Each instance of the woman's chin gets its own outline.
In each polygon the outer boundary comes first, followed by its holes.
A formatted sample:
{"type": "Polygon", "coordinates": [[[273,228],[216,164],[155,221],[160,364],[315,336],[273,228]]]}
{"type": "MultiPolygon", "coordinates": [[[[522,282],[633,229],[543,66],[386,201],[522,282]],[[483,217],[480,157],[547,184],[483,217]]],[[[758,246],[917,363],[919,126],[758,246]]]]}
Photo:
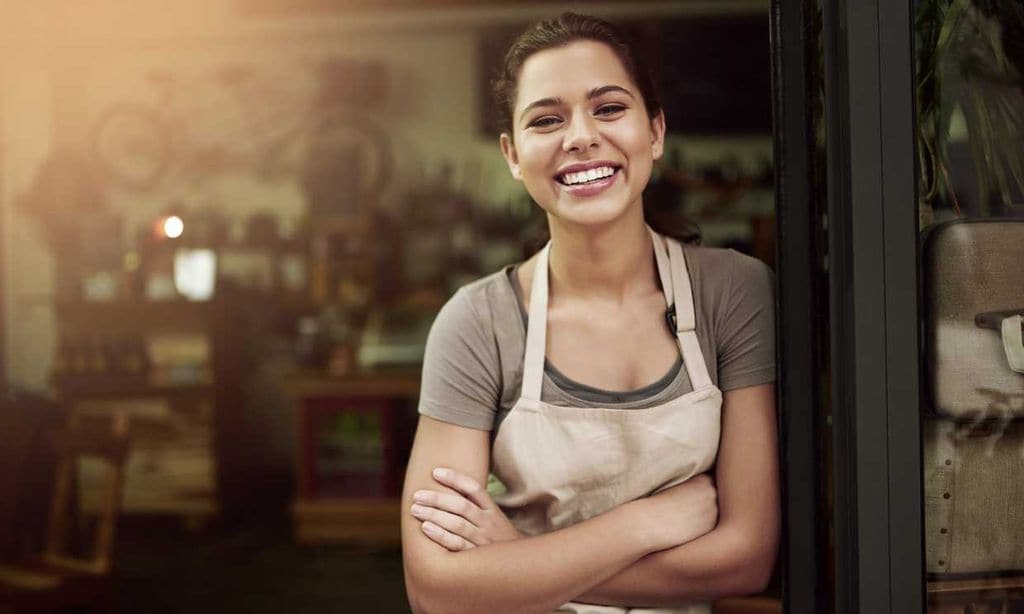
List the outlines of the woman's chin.
{"type": "Polygon", "coordinates": [[[558,203],[554,209],[549,211],[558,221],[572,225],[589,226],[603,226],[623,218],[628,208],[620,203],[598,200],[589,201],[565,202],[558,203]]]}

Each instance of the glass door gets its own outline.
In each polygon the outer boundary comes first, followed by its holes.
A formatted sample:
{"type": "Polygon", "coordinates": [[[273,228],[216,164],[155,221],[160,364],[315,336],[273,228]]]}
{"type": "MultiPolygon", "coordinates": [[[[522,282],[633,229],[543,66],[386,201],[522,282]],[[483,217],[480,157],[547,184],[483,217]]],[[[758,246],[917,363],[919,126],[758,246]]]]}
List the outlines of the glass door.
{"type": "Polygon", "coordinates": [[[1024,429],[1024,348],[1021,325],[1024,308],[1024,64],[1024,5],[1017,1],[919,0],[915,5],[916,106],[918,177],[917,209],[920,229],[921,331],[924,566],[928,612],[1024,612],[1024,429]]]}
{"type": "Polygon", "coordinates": [[[787,609],[791,612],[1020,612],[1024,607],[1024,412],[1024,144],[1024,8],[1018,0],[776,0],[773,6],[775,44],[776,142],[779,173],[780,340],[787,499],[787,609]]]}

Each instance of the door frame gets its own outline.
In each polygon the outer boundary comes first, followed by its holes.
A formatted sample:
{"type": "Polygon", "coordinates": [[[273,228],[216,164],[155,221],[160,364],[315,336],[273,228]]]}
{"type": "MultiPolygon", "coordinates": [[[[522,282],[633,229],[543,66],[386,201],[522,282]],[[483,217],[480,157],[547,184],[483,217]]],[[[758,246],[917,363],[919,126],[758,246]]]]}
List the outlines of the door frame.
{"type": "Polygon", "coordinates": [[[913,0],[823,0],[828,186],[833,432],[835,484],[835,516],[836,611],[842,614],[857,612],[898,613],[923,612],[924,598],[921,434],[919,372],[918,220],[916,190],[913,27],[913,0]]]}
{"type": "Polygon", "coordinates": [[[811,178],[814,172],[813,92],[817,39],[806,36],[812,17],[814,0],[773,0],[771,5],[772,77],[776,209],[777,361],[781,366],[778,379],[779,434],[783,516],[781,550],[783,597],[786,612],[829,612],[829,576],[819,563],[827,556],[826,494],[822,444],[823,414],[820,407],[823,396],[822,361],[823,346],[820,327],[809,325],[828,303],[827,285],[823,285],[823,207],[816,200],[811,178]]]}
{"type": "Polygon", "coordinates": [[[821,0],[828,202],[816,210],[808,173],[812,131],[807,103],[811,62],[817,62],[817,50],[808,48],[806,31],[815,0],[772,0],[779,245],[780,418],[786,513],[784,530],[786,603],[788,612],[818,611],[892,613],[924,611],[923,504],[919,370],[919,271],[915,149],[913,0],[821,0]],[[814,420],[824,412],[810,382],[825,368],[812,349],[815,300],[812,286],[815,267],[828,265],[828,326],[831,426],[814,420]],[[821,603],[825,579],[820,572],[823,541],[818,528],[830,522],[833,531],[834,603],[821,603]],[[822,429],[831,428],[832,467],[819,468],[821,457],[814,444],[822,429]],[[815,471],[830,471],[834,512],[829,519],[814,504],[829,495],[815,471]],[[813,261],[815,224],[827,226],[827,256],[821,265],[813,261]]]}

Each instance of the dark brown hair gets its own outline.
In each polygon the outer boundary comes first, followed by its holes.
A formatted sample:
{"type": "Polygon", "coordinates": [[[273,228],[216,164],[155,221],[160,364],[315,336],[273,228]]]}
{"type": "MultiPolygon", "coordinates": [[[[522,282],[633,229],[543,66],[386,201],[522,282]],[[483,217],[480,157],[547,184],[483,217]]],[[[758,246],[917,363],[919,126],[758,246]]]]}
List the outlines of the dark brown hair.
{"type": "Polygon", "coordinates": [[[493,83],[493,90],[500,111],[499,121],[502,130],[512,136],[512,116],[516,100],[519,75],[523,65],[528,58],[541,51],[565,46],[575,41],[588,40],[606,44],[617,56],[641,94],[649,117],[653,119],[661,110],[660,99],[650,74],[639,62],[632,43],[620,29],[607,21],[594,17],[565,12],[557,17],[535,23],[516,38],[506,53],[502,70],[493,83]]]}
{"type": "MultiPolygon", "coordinates": [[[[498,107],[499,127],[512,138],[513,132],[513,118],[519,76],[526,60],[536,53],[550,49],[563,47],[573,42],[587,40],[605,44],[614,52],[639,91],[649,118],[654,119],[662,109],[660,98],[652,77],[636,50],[636,46],[620,28],[600,18],[568,12],[554,18],[540,21],[529,27],[512,42],[506,53],[501,70],[492,84],[493,92],[498,107]]],[[[648,224],[658,232],[685,242],[700,243],[700,233],[695,225],[678,214],[652,211],[644,198],[644,217],[648,224]]]]}

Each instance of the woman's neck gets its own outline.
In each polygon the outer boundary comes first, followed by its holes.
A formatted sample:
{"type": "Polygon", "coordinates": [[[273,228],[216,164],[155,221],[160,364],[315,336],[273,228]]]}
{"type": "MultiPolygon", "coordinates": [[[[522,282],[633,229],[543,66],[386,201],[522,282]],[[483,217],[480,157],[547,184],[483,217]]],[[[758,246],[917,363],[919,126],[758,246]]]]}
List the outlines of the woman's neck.
{"type": "Polygon", "coordinates": [[[553,293],[565,297],[606,300],[620,303],[632,297],[645,294],[656,288],[656,273],[650,236],[641,213],[638,208],[638,215],[625,217],[598,228],[562,224],[548,217],[552,240],[550,256],[550,282],[553,293]]]}

